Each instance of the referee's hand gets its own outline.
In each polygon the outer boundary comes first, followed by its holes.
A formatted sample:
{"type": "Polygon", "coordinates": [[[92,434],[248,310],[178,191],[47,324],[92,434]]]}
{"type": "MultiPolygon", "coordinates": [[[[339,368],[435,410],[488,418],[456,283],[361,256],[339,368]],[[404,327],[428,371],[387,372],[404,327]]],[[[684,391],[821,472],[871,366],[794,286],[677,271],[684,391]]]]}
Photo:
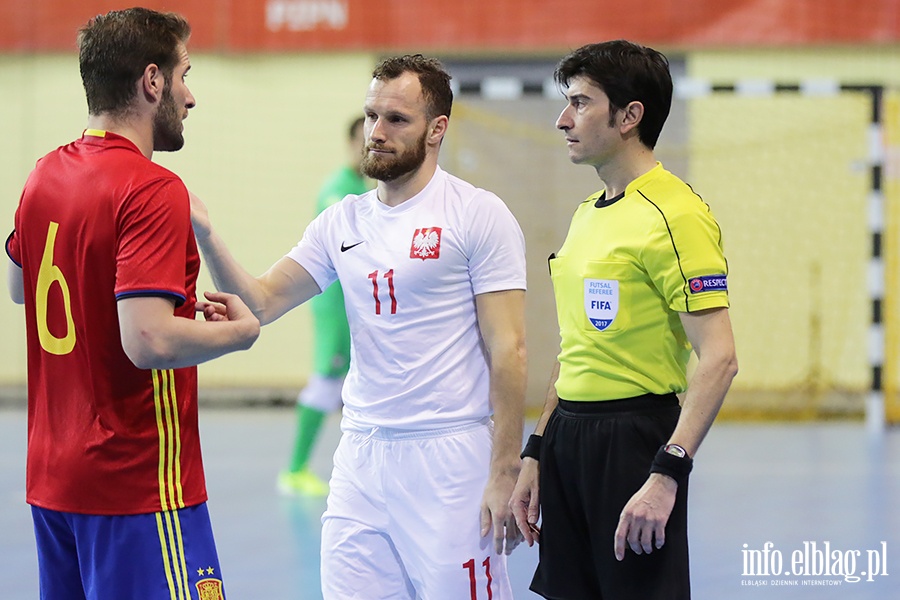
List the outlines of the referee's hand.
{"type": "Polygon", "coordinates": [[[539,542],[540,530],[537,525],[540,514],[539,499],[539,462],[532,458],[525,458],[514,490],[509,503],[518,528],[525,542],[531,547],[535,542],[539,542]]]}
{"type": "Polygon", "coordinates": [[[615,556],[618,561],[624,560],[626,544],[637,554],[650,554],[653,550],[662,548],[665,542],[665,527],[674,505],[678,484],[671,477],[653,472],[641,488],[627,503],[621,514],[615,534],[615,556]]]}

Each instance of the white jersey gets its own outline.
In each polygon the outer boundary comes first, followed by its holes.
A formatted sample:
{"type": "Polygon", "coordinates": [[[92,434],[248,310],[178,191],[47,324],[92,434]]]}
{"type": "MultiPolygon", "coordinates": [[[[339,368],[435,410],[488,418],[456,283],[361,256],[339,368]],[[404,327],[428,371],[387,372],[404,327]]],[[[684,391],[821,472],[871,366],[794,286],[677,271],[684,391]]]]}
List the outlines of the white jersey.
{"type": "Polygon", "coordinates": [[[475,421],[493,414],[489,401],[489,375],[486,356],[476,317],[475,296],[483,293],[526,288],[524,237],[513,215],[497,196],[438,169],[421,193],[393,208],[378,201],[375,189],[361,196],[350,195],[320,214],[307,228],[300,243],[286,255],[307,270],[322,290],[339,278],[342,286],[351,334],[351,360],[343,391],[343,429],[360,430],[383,427],[406,429],[434,429],[475,421]]]}

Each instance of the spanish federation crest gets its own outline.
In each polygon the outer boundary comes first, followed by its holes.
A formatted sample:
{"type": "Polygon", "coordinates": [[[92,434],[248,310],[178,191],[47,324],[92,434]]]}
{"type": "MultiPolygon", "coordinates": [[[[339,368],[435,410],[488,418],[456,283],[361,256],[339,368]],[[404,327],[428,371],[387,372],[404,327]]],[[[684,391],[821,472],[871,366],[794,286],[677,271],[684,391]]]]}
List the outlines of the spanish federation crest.
{"type": "Polygon", "coordinates": [[[414,259],[418,258],[423,260],[428,259],[439,259],[441,242],[441,227],[429,227],[425,228],[416,229],[413,235],[410,251],[410,258],[414,259]]]}
{"type": "Polygon", "coordinates": [[[222,590],[223,584],[220,579],[207,578],[201,580],[196,583],[196,587],[198,591],[199,600],[224,600],[223,589],[222,590]]]}
{"type": "Polygon", "coordinates": [[[606,330],[615,320],[619,306],[619,282],[615,280],[584,279],[584,305],[586,315],[594,328],[600,331],[606,330]]]}

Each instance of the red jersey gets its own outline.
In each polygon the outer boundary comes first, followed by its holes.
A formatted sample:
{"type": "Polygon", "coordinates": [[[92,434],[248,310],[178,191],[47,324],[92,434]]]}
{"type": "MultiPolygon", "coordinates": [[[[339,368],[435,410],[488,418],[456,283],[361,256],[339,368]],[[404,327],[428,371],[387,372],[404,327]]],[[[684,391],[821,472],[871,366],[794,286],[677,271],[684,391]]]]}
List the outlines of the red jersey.
{"type": "Polygon", "coordinates": [[[132,296],[161,296],[176,299],[175,315],[193,320],[199,257],[191,226],[189,196],[183,182],[171,172],[147,159],[129,140],[108,132],[87,130],[82,138],[43,157],[27,180],[15,217],[15,229],[7,241],[7,254],[23,269],[28,357],[28,415],[27,502],[56,511],[111,515],[148,513],[194,505],[207,500],[198,433],[196,367],[160,371],[137,369],[122,349],[116,300],[132,296]]]}

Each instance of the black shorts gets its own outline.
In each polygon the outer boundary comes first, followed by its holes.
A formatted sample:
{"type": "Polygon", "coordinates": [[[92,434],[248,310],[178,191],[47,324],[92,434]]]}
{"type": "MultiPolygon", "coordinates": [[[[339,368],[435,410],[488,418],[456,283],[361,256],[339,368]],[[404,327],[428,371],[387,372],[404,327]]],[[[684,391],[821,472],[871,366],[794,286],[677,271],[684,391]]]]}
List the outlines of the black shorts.
{"type": "Polygon", "coordinates": [[[665,547],[648,554],[637,555],[627,547],[624,561],[617,561],[614,552],[614,537],[621,512],[628,501],[646,483],[652,461],[660,446],[667,442],[678,420],[680,409],[676,395],[648,395],[630,399],[596,402],[570,402],[563,400],[552,414],[545,429],[540,459],[540,500],[542,516],[538,566],[530,589],[551,600],[689,600],[690,590],[687,533],[687,481],[679,485],[675,505],[666,527],[665,547]]]}

